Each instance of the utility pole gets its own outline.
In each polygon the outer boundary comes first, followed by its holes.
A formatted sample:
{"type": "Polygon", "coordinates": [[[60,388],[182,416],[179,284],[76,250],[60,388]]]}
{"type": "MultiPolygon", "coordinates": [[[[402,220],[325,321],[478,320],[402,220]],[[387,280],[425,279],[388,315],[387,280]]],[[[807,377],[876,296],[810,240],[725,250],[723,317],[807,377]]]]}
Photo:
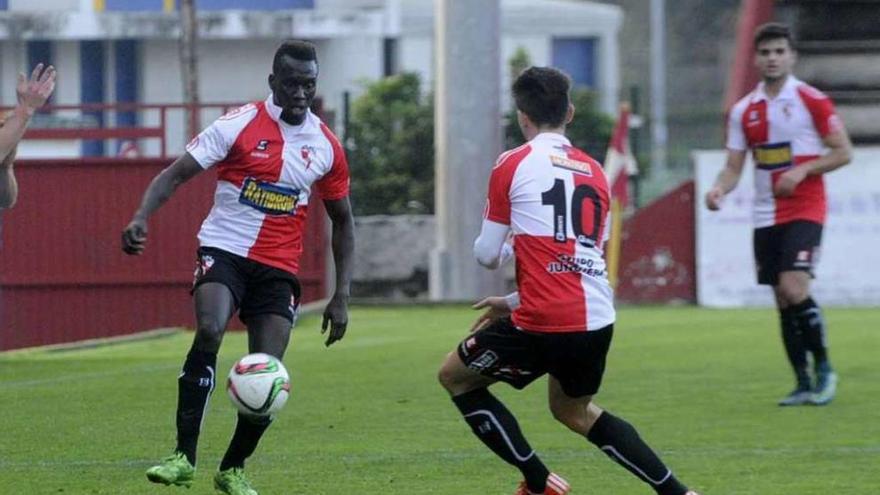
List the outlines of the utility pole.
{"type": "Polygon", "coordinates": [[[500,0],[435,0],[435,57],[436,61],[435,104],[435,194],[436,244],[430,256],[430,297],[434,300],[468,300],[499,293],[504,289],[501,271],[488,271],[477,264],[472,253],[473,241],[479,233],[485,204],[489,172],[501,150],[500,87],[500,0]]]}
{"type": "Polygon", "coordinates": [[[651,170],[652,177],[662,182],[668,179],[667,150],[668,137],[666,95],[666,41],[665,0],[650,0],[650,82],[652,151],[651,170]]]}
{"type": "Polygon", "coordinates": [[[196,50],[198,25],[194,0],[180,0],[181,35],[179,44],[181,65],[181,72],[183,87],[183,100],[187,107],[185,115],[187,126],[185,143],[198,134],[200,128],[199,115],[198,74],[196,50]]]}

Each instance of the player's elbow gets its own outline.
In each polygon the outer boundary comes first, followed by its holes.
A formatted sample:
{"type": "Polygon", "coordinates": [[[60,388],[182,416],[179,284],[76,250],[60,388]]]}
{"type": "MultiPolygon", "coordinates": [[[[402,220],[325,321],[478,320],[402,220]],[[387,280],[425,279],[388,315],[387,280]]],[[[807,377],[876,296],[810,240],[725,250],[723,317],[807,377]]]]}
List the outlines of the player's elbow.
{"type": "Polygon", "coordinates": [[[498,268],[499,264],[499,257],[490,257],[475,255],[475,258],[480,265],[488,269],[494,269],[498,268]]]}
{"type": "Polygon", "coordinates": [[[494,269],[498,267],[500,263],[500,254],[492,251],[491,247],[485,246],[480,243],[480,238],[475,242],[474,249],[474,257],[479,264],[484,267],[490,269],[494,269]]]}
{"type": "Polygon", "coordinates": [[[852,149],[849,145],[840,149],[839,153],[840,167],[851,163],[852,159],[852,149]]]}

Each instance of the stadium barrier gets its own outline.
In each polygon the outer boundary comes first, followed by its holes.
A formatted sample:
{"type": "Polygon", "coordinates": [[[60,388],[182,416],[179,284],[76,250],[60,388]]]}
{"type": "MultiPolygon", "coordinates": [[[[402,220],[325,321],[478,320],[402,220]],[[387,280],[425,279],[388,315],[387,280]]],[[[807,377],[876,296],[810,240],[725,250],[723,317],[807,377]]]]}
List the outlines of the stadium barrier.
{"type": "MultiPolygon", "coordinates": [[[[210,209],[215,181],[213,172],[204,173],[186,184],[151,218],[148,245],[145,254],[135,257],[125,255],[120,248],[121,232],[139,203],[142,193],[153,176],[170,163],[170,159],[125,159],[99,158],[63,160],[20,160],[15,167],[20,187],[19,203],[0,217],[0,350],[4,350],[128,334],[161,327],[194,325],[192,305],[188,292],[192,283],[199,224],[210,209]]],[[[300,279],[304,288],[303,301],[312,301],[325,297],[326,219],[320,200],[312,204],[304,242],[306,247],[301,263],[300,279]]]]}
{"type": "MultiPolygon", "coordinates": [[[[812,293],[822,305],[872,306],[880,305],[880,220],[880,170],[875,166],[880,159],[880,147],[857,147],[854,151],[852,163],[825,176],[829,209],[812,293]]],[[[712,185],[725,162],[725,150],[693,152],[696,182],[696,234],[697,300],[700,305],[716,307],[771,306],[774,300],[769,287],[757,285],[752,250],[752,200],[754,193],[751,157],[747,162],[737,188],[726,197],[721,212],[708,212],[701,199],[712,185]]]]}
{"type": "Polygon", "coordinates": [[[617,300],[624,303],[666,303],[677,302],[690,303],[695,301],[696,293],[694,270],[694,185],[692,181],[687,181],[661,197],[636,211],[623,224],[621,259],[619,269],[618,285],[615,291],[617,300]]]}

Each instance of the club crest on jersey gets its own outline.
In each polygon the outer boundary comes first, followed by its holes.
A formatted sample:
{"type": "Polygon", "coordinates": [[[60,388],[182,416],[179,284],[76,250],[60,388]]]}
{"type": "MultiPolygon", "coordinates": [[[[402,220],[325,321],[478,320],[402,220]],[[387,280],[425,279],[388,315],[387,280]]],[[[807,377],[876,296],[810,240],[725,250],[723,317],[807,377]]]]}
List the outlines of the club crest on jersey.
{"type": "Polygon", "coordinates": [[[790,143],[784,142],[782,143],[774,143],[757,146],[754,150],[754,158],[758,168],[762,170],[776,170],[791,167],[793,158],[790,143]]]}
{"type": "Polygon", "coordinates": [[[289,188],[257,180],[249,177],[243,183],[239,199],[240,203],[250,206],[264,213],[271,215],[294,215],[298,204],[300,191],[296,189],[289,188]]]}
{"type": "Polygon", "coordinates": [[[786,120],[790,120],[792,115],[792,105],[789,103],[785,103],[782,109],[782,111],[786,119],[786,120]]]}
{"type": "Polygon", "coordinates": [[[314,147],[307,145],[303,145],[301,148],[301,157],[305,164],[305,169],[308,170],[312,163],[312,156],[314,155],[315,151],[314,147]]]}

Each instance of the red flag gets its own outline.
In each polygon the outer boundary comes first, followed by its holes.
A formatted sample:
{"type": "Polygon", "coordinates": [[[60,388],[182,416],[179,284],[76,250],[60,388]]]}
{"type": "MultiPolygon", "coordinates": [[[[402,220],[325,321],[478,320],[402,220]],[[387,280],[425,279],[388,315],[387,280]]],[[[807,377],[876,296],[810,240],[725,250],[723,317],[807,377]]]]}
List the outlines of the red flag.
{"type": "Polygon", "coordinates": [[[604,169],[609,182],[612,198],[618,201],[621,206],[625,208],[629,204],[628,177],[638,174],[638,166],[630,148],[628,136],[630,111],[628,103],[622,103],[620,109],[618,118],[606,156],[604,164],[604,169]]]}
{"type": "Polygon", "coordinates": [[[609,281],[613,288],[617,286],[622,243],[623,213],[629,204],[628,178],[638,173],[637,164],[632,154],[628,138],[629,114],[629,107],[628,103],[621,103],[619,115],[606,156],[604,166],[605,173],[609,183],[611,195],[611,217],[610,234],[605,252],[607,263],[609,281]]]}

